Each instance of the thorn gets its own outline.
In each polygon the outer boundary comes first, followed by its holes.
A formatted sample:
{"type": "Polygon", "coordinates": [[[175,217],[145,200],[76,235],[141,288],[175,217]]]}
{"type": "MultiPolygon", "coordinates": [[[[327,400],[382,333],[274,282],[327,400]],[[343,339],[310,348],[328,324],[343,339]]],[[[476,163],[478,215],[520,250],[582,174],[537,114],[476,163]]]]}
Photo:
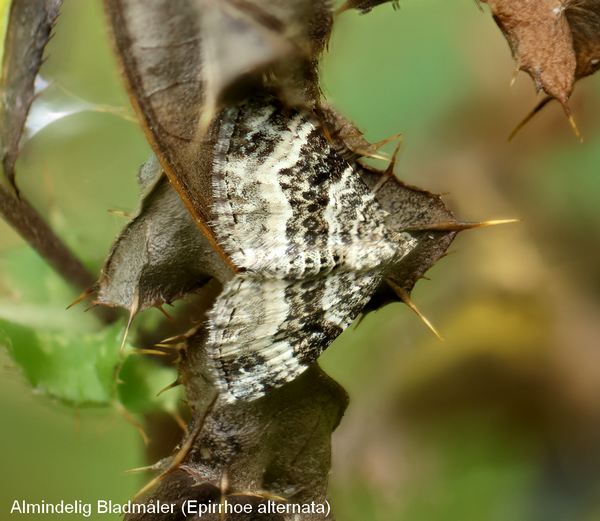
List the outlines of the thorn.
{"type": "Polygon", "coordinates": [[[541,100],[525,117],[513,130],[508,137],[508,142],[512,141],[515,136],[525,127],[527,123],[532,120],[534,116],[542,110],[548,103],[554,99],[554,98],[547,96],[541,100]]]}
{"type": "Polygon", "coordinates": [[[158,397],[165,392],[178,386],[181,385],[181,381],[178,377],[175,381],[169,384],[163,388],[157,393],[156,397],[158,397]]]}
{"type": "Polygon", "coordinates": [[[125,473],[130,474],[146,472],[155,471],[160,469],[160,461],[152,465],[134,468],[125,470],[125,473]]]}
{"type": "Polygon", "coordinates": [[[570,126],[574,133],[577,139],[582,143],[584,142],[583,137],[578,127],[575,119],[568,105],[565,102],[562,106],[570,126]]]}
{"type": "MultiPolygon", "coordinates": [[[[381,148],[387,144],[396,140],[400,141],[399,142],[397,148],[399,148],[403,141],[403,137],[404,137],[402,133],[397,133],[372,144],[371,145],[371,149],[375,151],[375,152],[357,150],[356,152],[362,155],[362,157],[366,157],[388,161],[394,160],[394,158],[384,153],[380,154],[376,152],[381,148]]],[[[395,151],[394,154],[398,154],[395,151]]]]}
{"type": "Polygon", "coordinates": [[[382,172],[380,178],[372,190],[373,193],[377,193],[389,179],[394,178],[395,176],[394,172],[398,157],[403,141],[400,139],[393,153],[389,164],[385,171],[382,172]]]}
{"type": "Polygon", "coordinates": [[[166,311],[162,305],[155,306],[167,319],[168,320],[172,322],[174,320],[173,316],[172,316],[166,311]]]}
{"type": "Polygon", "coordinates": [[[391,280],[386,278],[386,281],[395,292],[400,299],[411,309],[440,341],[444,340],[441,335],[429,320],[417,307],[411,299],[408,293],[400,286],[391,280]]]}
{"type": "Polygon", "coordinates": [[[520,67],[517,65],[514,70],[509,84],[509,88],[513,88],[516,83],[518,75],[520,71],[520,67]]]}
{"type": "Polygon", "coordinates": [[[91,295],[94,291],[94,287],[90,287],[83,292],[72,302],[66,307],[66,310],[68,310],[82,302],[91,295]]]}
{"type": "Polygon", "coordinates": [[[175,335],[162,340],[160,344],[165,344],[170,345],[181,343],[183,341],[188,339],[193,333],[187,332],[186,333],[175,335]]]}
{"type": "Polygon", "coordinates": [[[150,439],[146,433],[141,423],[133,417],[129,411],[119,402],[115,400],[114,405],[116,409],[123,417],[127,422],[134,426],[141,436],[145,446],[148,446],[150,442],[150,439]]]}
{"type": "Polygon", "coordinates": [[[137,312],[139,304],[139,296],[140,295],[136,294],[130,310],[130,312],[127,324],[124,333],[120,348],[120,352],[121,356],[124,353],[126,342],[132,322],[137,312]]]}
{"type": "Polygon", "coordinates": [[[438,231],[447,232],[456,231],[458,232],[466,230],[474,229],[520,222],[520,219],[500,219],[496,220],[492,220],[477,222],[452,222],[452,221],[429,224],[418,226],[411,226],[404,229],[404,231],[438,231]]]}
{"type": "Polygon", "coordinates": [[[189,432],[187,424],[177,410],[170,412],[171,415],[175,421],[182,430],[186,436],[189,435],[189,432]]]}
{"type": "Polygon", "coordinates": [[[154,347],[165,349],[169,349],[173,350],[178,351],[181,349],[177,344],[173,344],[157,343],[158,344],[154,344],[153,348],[154,347]]]}
{"type": "Polygon", "coordinates": [[[208,415],[212,410],[219,394],[215,394],[199,422],[195,426],[171,461],[167,469],[149,482],[132,497],[134,501],[147,492],[163,480],[168,475],[179,468],[179,467],[185,458],[189,453],[193,444],[203,428],[205,421],[208,415]]]}
{"type": "Polygon", "coordinates": [[[167,353],[158,350],[141,348],[135,348],[132,352],[133,355],[148,355],[163,356],[167,356],[167,353]]]}
{"type": "Polygon", "coordinates": [[[115,209],[107,209],[107,212],[112,215],[115,216],[123,218],[130,218],[131,216],[131,212],[115,209]]]}

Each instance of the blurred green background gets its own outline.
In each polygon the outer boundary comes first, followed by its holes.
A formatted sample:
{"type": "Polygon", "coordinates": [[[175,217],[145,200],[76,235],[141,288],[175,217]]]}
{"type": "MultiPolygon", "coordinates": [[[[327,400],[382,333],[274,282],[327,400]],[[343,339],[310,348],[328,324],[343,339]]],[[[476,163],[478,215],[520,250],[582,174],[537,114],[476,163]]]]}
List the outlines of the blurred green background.
{"type": "MultiPolygon", "coordinates": [[[[448,204],[462,219],[519,218],[521,223],[462,234],[451,247],[453,254],[442,260],[416,288],[414,299],[447,339],[440,344],[405,307],[395,304],[366,318],[359,328],[350,328],[322,357],[322,367],[348,390],[352,402],[334,438],[334,460],[331,483],[333,505],[340,520],[459,521],[590,521],[600,519],[600,177],[600,77],[586,79],[578,87],[571,103],[586,143],[576,141],[559,107],[551,105],[522,131],[512,144],[506,140],[513,127],[537,102],[532,83],[523,73],[509,89],[514,66],[507,45],[488,13],[479,11],[474,1],[404,0],[399,11],[386,4],[365,17],[349,12],[339,18],[323,67],[324,94],[375,141],[402,130],[406,137],[397,172],[404,181],[444,194],[448,204]]],[[[150,152],[141,131],[128,120],[99,109],[128,106],[106,35],[100,1],[66,0],[41,74],[54,85],[43,96],[57,112],[76,112],[39,131],[27,143],[17,166],[20,187],[89,266],[97,272],[115,236],[127,221],[118,213],[135,211],[138,195],[134,173],[150,152]],[[99,110],[77,111],[91,104],[99,110]]],[[[102,498],[125,501],[140,487],[141,478],[124,470],[146,464],[140,435],[116,412],[99,409],[74,411],[33,393],[3,350],[0,402],[3,414],[0,444],[3,448],[0,519],[7,519],[12,499],[93,501],[102,498]]],[[[0,223],[0,296],[19,300],[23,296],[10,292],[10,261],[25,245],[4,223],[0,223]]]]}

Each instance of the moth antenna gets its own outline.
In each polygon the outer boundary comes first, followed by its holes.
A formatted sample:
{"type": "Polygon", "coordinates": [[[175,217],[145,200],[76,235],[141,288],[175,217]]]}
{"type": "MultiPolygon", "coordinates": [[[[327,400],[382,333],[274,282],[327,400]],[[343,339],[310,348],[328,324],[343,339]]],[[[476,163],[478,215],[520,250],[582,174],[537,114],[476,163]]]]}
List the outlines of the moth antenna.
{"type": "Polygon", "coordinates": [[[449,232],[454,231],[460,232],[461,231],[513,223],[520,222],[520,219],[499,219],[495,220],[490,220],[478,222],[464,222],[452,221],[429,224],[418,226],[406,227],[404,231],[445,231],[449,232]]]}
{"type": "Polygon", "coordinates": [[[150,481],[133,496],[133,500],[137,500],[141,496],[150,490],[164,479],[168,475],[179,468],[185,458],[189,453],[193,444],[203,428],[205,421],[208,415],[212,410],[218,396],[216,393],[215,394],[199,422],[195,425],[193,430],[188,435],[184,442],[172,459],[167,469],[150,481]]]}
{"type": "Polygon", "coordinates": [[[513,130],[508,137],[508,142],[512,141],[515,136],[533,119],[535,115],[541,111],[548,103],[554,99],[554,98],[547,96],[541,100],[525,117],[513,130]]]}
{"type": "Polygon", "coordinates": [[[87,289],[78,296],[77,296],[75,300],[69,304],[66,308],[66,310],[68,310],[82,302],[86,299],[93,293],[95,288],[93,286],[87,289]]]}
{"type": "Polygon", "coordinates": [[[158,397],[165,392],[171,389],[178,387],[182,383],[178,377],[175,381],[169,384],[163,388],[157,393],[156,397],[158,397]]]}
{"type": "Polygon", "coordinates": [[[124,352],[127,339],[133,320],[138,310],[139,302],[139,294],[135,294],[134,300],[130,309],[128,320],[123,336],[120,348],[120,353],[123,354],[124,352]]]}
{"type": "Polygon", "coordinates": [[[394,291],[399,298],[415,313],[428,328],[440,341],[445,341],[441,335],[426,316],[421,312],[411,299],[408,293],[401,287],[394,282],[387,278],[386,281],[394,291]]]}

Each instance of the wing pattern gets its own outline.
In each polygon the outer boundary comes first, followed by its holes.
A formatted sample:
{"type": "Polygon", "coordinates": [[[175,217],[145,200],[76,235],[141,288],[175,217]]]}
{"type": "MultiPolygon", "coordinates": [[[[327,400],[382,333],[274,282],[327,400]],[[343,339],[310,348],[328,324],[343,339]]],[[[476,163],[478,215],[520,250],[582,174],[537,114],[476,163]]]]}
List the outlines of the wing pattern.
{"type": "Polygon", "coordinates": [[[404,256],[414,245],[409,236],[399,244],[385,227],[385,213],[353,167],[332,149],[309,114],[281,107],[276,102],[244,102],[224,112],[215,151],[213,176],[213,229],[223,248],[241,270],[224,288],[209,314],[208,352],[217,385],[228,400],[256,398],[296,377],[343,331],[360,312],[380,282],[384,268],[392,260],[404,256]]]}

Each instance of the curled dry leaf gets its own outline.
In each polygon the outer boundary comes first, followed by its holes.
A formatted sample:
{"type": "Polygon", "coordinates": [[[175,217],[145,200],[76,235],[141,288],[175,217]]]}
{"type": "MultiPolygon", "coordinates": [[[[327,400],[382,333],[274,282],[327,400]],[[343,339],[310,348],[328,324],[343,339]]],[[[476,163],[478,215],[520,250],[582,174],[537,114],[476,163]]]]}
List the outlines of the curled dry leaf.
{"type": "Polygon", "coordinates": [[[35,80],[42,63],[44,49],[49,40],[62,0],[40,0],[33,2],[16,0],[11,2],[7,30],[4,41],[4,53],[2,59],[2,76],[0,80],[0,149],[4,173],[11,185],[15,185],[15,165],[18,155],[21,138],[30,107],[35,97],[35,80]]]}
{"type": "Polygon", "coordinates": [[[177,194],[171,187],[155,158],[151,158],[140,170],[140,181],[143,197],[140,211],[122,232],[114,245],[97,284],[97,303],[138,311],[170,302],[198,289],[213,277],[223,279],[229,272],[212,248],[205,236],[200,233],[177,194]]]}
{"type": "Polygon", "coordinates": [[[516,61],[519,69],[528,73],[533,79],[538,90],[542,90],[565,105],[571,95],[575,78],[576,61],[569,24],[564,12],[564,0],[531,1],[527,0],[488,0],[496,22],[506,37],[516,61]]]}
{"type": "Polygon", "coordinates": [[[550,97],[559,101],[570,118],[570,112],[567,104],[577,80],[593,73],[600,67],[600,0],[550,0],[540,1],[518,0],[483,0],[489,4],[496,21],[508,41],[519,69],[528,73],[534,81],[537,90],[542,90],[550,97]]]}
{"type": "Polygon", "coordinates": [[[230,262],[219,246],[209,225],[211,192],[210,172],[212,155],[205,130],[226,93],[233,91],[243,83],[246,89],[266,77],[273,88],[293,86],[294,93],[291,98],[300,97],[312,104],[318,95],[316,75],[316,58],[328,39],[332,16],[326,1],[292,0],[183,0],[176,2],[160,0],[104,0],[117,51],[122,63],[130,93],[151,143],[172,184],[176,188],[199,227],[226,262],[230,262]]]}

